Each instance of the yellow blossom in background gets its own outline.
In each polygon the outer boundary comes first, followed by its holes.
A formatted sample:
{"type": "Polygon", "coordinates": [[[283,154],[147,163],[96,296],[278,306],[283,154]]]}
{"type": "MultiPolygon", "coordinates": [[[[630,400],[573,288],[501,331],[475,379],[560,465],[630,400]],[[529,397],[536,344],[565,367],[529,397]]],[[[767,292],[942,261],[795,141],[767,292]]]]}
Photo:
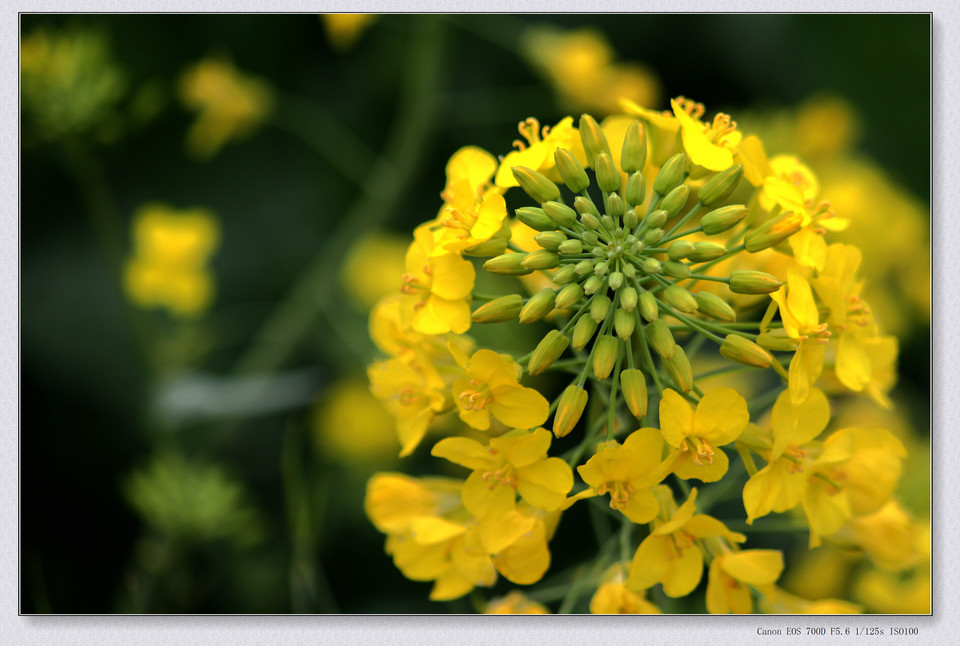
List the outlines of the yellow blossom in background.
{"type": "Polygon", "coordinates": [[[124,76],[111,58],[105,34],[96,31],[75,29],[67,31],[39,28],[23,37],[20,46],[20,88],[23,109],[35,120],[39,136],[48,139],[56,139],[68,134],[80,134],[100,124],[107,118],[124,91],[124,76]]]}
{"type": "Polygon", "coordinates": [[[209,259],[219,243],[219,226],[212,212],[201,208],[196,208],[179,211],[160,204],[151,204],[140,208],[134,216],[133,231],[134,249],[124,268],[124,285],[128,298],[137,305],[144,308],[165,307],[172,315],[188,317],[200,314],[208,308],[214,293],[213,277],[207,269],[209,259]]]}
{"type": "Polygon", "coordinates": [[[806,598],[847,597],[852,572],[857,565],[858,555],[847,549],[843,549],[832,543],[827,543],[816,549],[810,551],[805,547],[794,552],[795,558],[790,559],[792,566],[788,573],[781,582],[782,586],[791,593],[806,598]]]}
{"type": "Polygon", "coordinates": [[[182,74],[179,81],[179,91],[181,99],[186,107],[199,113],[187,135],[186,144],[188,152],[198,158],[207,159],[215,156],[229,140],[247,138],[260,126],[272,108],[273,94],[269,86],[262,80],[243,74],[237,70],[231,61],[221,58],[206,58],[193,65],[182,74]]]}
{"type": "Polygon", "coordinates": [[[314,413],[314,433],[318,450],[325,458],[356,464],[361,464],[367,461],[379,461],[396,456],[396,439],[394,419],[375,398],[365,380],[344,378],[334,383],[323,393],[321,401],[314,413]]]}
{"type": "Polygon", "coordinates": [[[815,614],[819,615],[840,614],[859,614],[863,612],[863,606],[840,599],[830,598],[811,600],[792,595],[781,589],[777,588],[774,594],[764,596],[759,603],[762,611],[769,614],[815,614]]]}
{"type": "Polygon", "coordinates": [[[727,552],[714,556],[710,566],[706,596],[707,610],[712,614],[749,614],[754,610],[750,587],[761,590],[763,597],[773,593],[773,585],[779,577],[784,567],[782,552],[775,550],[752,549],[748,550],[727,552]]]}
{"type": "Polygon", "coordinates": [[[640,593],[628,589],[625,585],[629,563],[617,563],[609,568],[604,574],[599,585],[590,602],[590,613],[595,614],[660,614],[660,610],[640,593]]]}
{"type": "Polygon", "coordinates": [[[614,52],[600,31],[586,28],[565,32],[550,26],[535,26],[526,30],[521,37],[520,46],[525,56],[553,85],[564,102],[576,110],[585,110],[607,115],[618,111],[619,99],[623,97],[643,105],[655,104],[659,99],[660,85],[655,74],[644,65],[634,62],[616,63],[614,52]]]}
{"type": "Polygon", "coordinates": [[[927,614],[931,612],[931,577],[929,567],[914,571],[905,576],[901,574],[886,572],[879,570],[868,570],[857,578],[853,586],[853,598],[864,605],[867,612],[885,614],[927,614]]]}
{"type": "Polygon", "coordinates": [[[405,256],[408,244],[406,240],[396,235],[377,232],[368,234],[358,240],[352,245],[342,266],[341,281],[350,297],[365,310],[369,310],[381,299],[397,291],[397,276],[403,273],[405,256]]]}
{"type": "Polygon", "coordinates": [[[331,14],[321,14],[320,18],[324,25],[328,39],[332,47],[341,52],[345,51],[351,48],[373,21],[380,17],[376,14],[352,13],[333,13],[331,14]]]}
{"type": "Polygon", "coordinates": [[[514,591],[503,597],[489,601],[483,614],[532,614],[539,615],[550,614],[547,608],[543,605],[529,599],[522,592],[514,591]]]}

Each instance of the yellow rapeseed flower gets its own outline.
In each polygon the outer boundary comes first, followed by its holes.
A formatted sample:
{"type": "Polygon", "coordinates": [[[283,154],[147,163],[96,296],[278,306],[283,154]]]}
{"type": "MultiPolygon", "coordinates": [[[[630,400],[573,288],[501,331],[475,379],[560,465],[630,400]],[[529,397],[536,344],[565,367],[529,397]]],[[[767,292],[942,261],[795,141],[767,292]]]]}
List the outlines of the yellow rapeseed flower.
{"type": "Polygon", "coordinates": [[[617,563],[609,568],[604,574],[599,586],[591,599],[589,609],[592,614],[660,614],[660,610],[640,593],[630,590],[625,586],[628,563],[617,563]]]}
{"type": "Polygon", "coordinates": [[[712,614],[748,614],[754,611],[750,587],[760,590],[764,596],[773,593],[773,585],[778,579],[784,568],[783,554],[778,550],[753,549],[740,551],[727,552],[715,556],[710,566],[706,594],[706,604],[708,612],[712,614]]]}
{"type": "Polygon", "coordinates": [[[415,230],[415,238],[408,249],[405,261],[405,272],[401,290],[404,295],[401,304],[404,320],[417,332],[433,335],[451,332],[461,334],[470,328],[470,298],[476,274],[473,264],[454,253],[433,256],[435,245],[433,235],[428,226],[424,225],[415,230]]]}
{"type": "MultiPolygon", "coordinates": [[[[502,231],[507,213],[505,202],[500,189],[489,184],[497,168],[497,160],[489,153],[479,148],[470,146],[459,149],[449,160],[446,169],[447,180],[445,189],[441,195],[444,201],[434,227],[435,245],[433,255],[441,255],[452,252],[459,253],[489,240],[502,231]]],[[[503,250],[506,244],[507,232],[503,233],[503,250]]]]}
{"type": "Polygon", "coordinates": [[[559,181],[559,175],[555,170],[555,151],[559,148],[570,150],[582,164],[586,166],[586,159],[577,129],[573,124],[573,118],[568,116],[552,127],[545,126],[541,129],[540,122],[532,117],[519,123],[518,130],[527,142],[516,140],[512,143],[518,149],[507,154],[502,160],[495,176],[495,185],[505,188],[516,187],[518,183],[512,172],[513,167],[520,166],[541,172],[549,178],[559,181]]]}
{"type": "Polygon", "coordinates": [[[380,17],[376,14],[356,13],[332,13],[330,14],[321,14],[321,19],[332,47],[341,52],[345,51],[351,48],[373,21],[380,17]]]}
{"type": "Polygon", "coordinates": [[[548,609],[543,605],[531,600],[521,592],[517,591],[513,591],[506,595],[506,596],[491,600],[487,605],[483,614],[530,614],[541,615],[550,614],[548,609]]]}

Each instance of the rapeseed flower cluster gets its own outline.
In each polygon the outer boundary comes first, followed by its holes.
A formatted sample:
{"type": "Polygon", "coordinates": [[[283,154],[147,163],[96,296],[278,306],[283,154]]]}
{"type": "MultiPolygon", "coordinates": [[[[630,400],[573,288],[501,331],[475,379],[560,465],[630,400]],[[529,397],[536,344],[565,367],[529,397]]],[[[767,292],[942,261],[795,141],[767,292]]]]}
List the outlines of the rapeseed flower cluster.
{"type": "Polygon", "coordinates": [[[795,155],[768,156],[761,138],[745,135],[726,113],[706,118],[705,106],[680,96],[659,112],[624,99],[621,113],[598,122],[588,114],[543,128],[533,117],[520,122],[516,149],[500,157],[470,145],[452,154],[439,213],[414,231],[396,293],[383,298],[370,313],[370,336],[387,358],[368,367],[372,391],[394,417],[402,457],[414,453],[432,429],[447,436],[430,443],[437,469],[460,477],[414,477],[399,473],[375,474],[367,487],[366,512],[387,538],[386,550],[405,577],[433,582],[432,599],[452,599],[495,584],[499,576],[525,587],[541,581],[553,560],[551,542],[565,515],[587,505],[622,528],[594,547],[589,532],[575,541],[584,565],[555,575],[553,586],[477,606],[490,612],[545,610],[541,604],[563,599],[561,611],[581,606],[599,614],[674,612],[671,599],[691,598],[685,607],[714,613],[785,612],[856,612],[864,607],[841,598],[806,599],[784,590],[779,580],[789,563],[783,552],[751,544],[751,530],[788,519],[813,548],[826,540],[869,552],[878,563],[922,567],[923,532],[905,535],[890,509],[907,454],[899,437],[881,425],[841,426],[832,421],[831,404],[862,397],[888,409],[896,374],[897,340],[885,334],[863,295],[860,249],[831,239],[848,221],[823,198],[816,174],[795,155]],[[504,336],[522,327],[536,331],[541,340],[527,352],[508,352],[504,336]],[[710,515],[720,502],[743,505],[740,519],[710,515]],[[741,388],[743,371],[756,374],[761,388],[741,388]],[[468,333],[475,331],[496,347],[481,347],[468,333]],[[877,541],[878,527],[899,541],[877,541]],[[492,337],[477,328],[501,323],[492,337]],[[912,557],[893,547],[909,544],[912,557]]]}

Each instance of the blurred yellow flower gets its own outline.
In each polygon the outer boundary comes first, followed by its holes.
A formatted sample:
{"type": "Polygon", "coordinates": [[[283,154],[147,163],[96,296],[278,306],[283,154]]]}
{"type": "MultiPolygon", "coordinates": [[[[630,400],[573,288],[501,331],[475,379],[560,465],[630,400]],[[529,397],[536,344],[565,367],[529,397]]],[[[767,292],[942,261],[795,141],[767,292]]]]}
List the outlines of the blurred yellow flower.
{"type": "Polygon", "coordinates": [[[396,455],[396,439],[394,419],[372,394],[366,380],[354,378],[343,378],[333,384],[323,393],[321,401],[314,413],[314,432],[318,450],[333,460],[359,464],[369,461],[376,462],[396,455]]]}
{"type": "Polygon", "coordinates": [[[636,62],[615,63],[612,49],[602,34],[594,29],[586,28],[565,32],[550,26],[536,26],[528,29],[522,34],[520,46],[525,56],[554,86],[564,101],[576,110],[586,110],[604,115],[618,112],[619,98],[625,98],[643,105],[655,104],[659,100],[660,86],[655,74],[645,66],[636,62]]]}
{"type": "Polygon", "coordinates": [[[219,226],[212,212],[201,207],[179,211],[161,204],[150,204],[140,208],[134,216],[133,233],[134,251],[124,267],[124,282],[127,295],[132,302],[143,308],[166,307],[173,315],[186,317],[198,315],[206,310],[212,300],[214,287],[213,278],[206,267],[210,256],[219,244],[219,226]]]}
{"type": "Polygon", "coordinates": [[[517,591],[513,591],[504,597],[491,600],[484,611],[484,614],[550,614],[547,608],[541,604],[531,600],[521,592],[517,591]]]}
{"type": "Polygon", "coordinates": [[[321,14],[321,19],[332,47],[341,52],[351,48],[370,24],[378,18],[378,14],[354,13],[334,13],[330,14],[321,14]]]}
{"type": "Polygon", "coordinates": [[[387,233],[375,232],[364,236],[356,241],[351,247],[343,264],[341,272],[341,281],[350,297],[363,309],[370,310],[379,300],[397,291],[397,277],[403,273],[405,256],[408,243],[406,238],[387,233]]]}
{"type": "Polygon", "coordinates": [[[198,116],[188,133],[186,142],[188,153],[203,159],[214,157],[230,139],[241,139],[250,135],[258,128],[272,108],[274,94],[264,81],[240,73],[229,60],[218,58],[206,58],[194,64],[183,73],[179,82],[179,90],[182,101],[189,108],[198,112],[198,116]]]}
{"type": "Polygon", "coordinates": [[[763,596],[773,592],[773,583],[777,581],[784,567],[783,555],[779,550],[753,549],[719,554],[713,558],[709,571],[706,598],[707,610],[712,614],[747,614],[753,612],[753,604],[750,587],[760,590],[763,596]]]}
{"type": "Polygon", "coordinates": [[[69,133],[78,134],[102,122],[123,93],[124,87],[123,75],[111,59],[105,34],[87,30],[57,31],[39,28],[22,38],[20,50],[21,95],[23,108],[35,119],[39,135],[44,138],[55,139],[69,133]]]}
{"type": "Polygon", "coordinates": [[[660,610],[640,593],[628,589],[625,585],[628,563],[617,563],[609,568],[604,574],[600,584],[590,602],[589,610],[593,614],[660,614],[660,610]]]}

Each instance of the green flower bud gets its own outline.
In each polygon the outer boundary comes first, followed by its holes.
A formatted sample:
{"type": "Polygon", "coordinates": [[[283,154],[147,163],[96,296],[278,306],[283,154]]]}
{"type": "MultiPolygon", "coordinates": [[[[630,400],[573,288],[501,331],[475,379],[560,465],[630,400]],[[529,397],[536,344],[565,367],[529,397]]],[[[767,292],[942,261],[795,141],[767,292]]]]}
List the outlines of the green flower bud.
{"type": "Polygon", "coordinates": [[[677,278],[688,278],[690,275],[690,270],[688,265],[681,262],[671,260],[663,263],[662,268],[663,273],[669,276],[677,278]]]}
{"type": "Polygon", "coordinates": [[[605,153],[610,156],[610,149],[606,138],[601,128],[594,118],[588,114],[583,114],[579,121],[579,129],[581,140],[586,156],[588,164],[591,168],[596,168],[596,157],[601,153],[605,153]]]}
{"type": "Polygon", "coordinates": [[[681,184],[685,178],[686,155],[683,153],[678,153],[670,158],[661,168],[657,175],[653,185],[654,191],[661,195],[665,195],[681,184]]]}
{"type": "Polygon", "coordinates": [[[623,220],[625,227],[631,230],[635,229],[639,223],[639,217],[634,209],[628,209],[624,215],[623,220]]]}
{"type": "Polygon", "coordinates": [[[581,223],[588,229],[593,230],[599,228],[600,224],[599,217],[594,215],[590,213],[585,213],[580,216],[581,223]]]}
{"type": "Polygon", "coordinates": [[[598,327],[598,323],[591,316],[581,315],[574,326],[572,337],[572,346],[578,350],[583,349],[589,342],[598,327]]]}
{"type": "Polygon", "coordinates": [[[583,246],[580,240],[570,239],[562,242],[558,247],[557,251],[563,255],[576,255],[581,253],[583,249],[583,246]]]}
{"type": "Polygon", "coordinates": [[[680,185],[675,188],[668,194],[664,197],[660,204],[660,208],[666,212],[668,218],[674,217],[684,208],[689,196],[689,188],[685,185],[680,185]]]}
{"type": "Polygon", "coordinates": [[[606,213],[615,219],[618,218],[624,214],[624,205],[622,200],[617,193],[610,193],[606,199],[606,213]]]}
{"type": "Polygon", "coordinates": [[[600,220],[602,227],[608,231],[612,231],[615,227],[613,219],[610,215],[606,214],[601,216],[600,220]]]}
{"type": "Polygon", "coordinates": [[[639,172],[635,172],[629,176],[625,190],[624,195],[626,202],[631,206],[637,206],[642,204],[645,196],[646,184],[643,175],[639,172]]]}
{"type": "Polygon", "coordinates": [[[569,385],[561,395],[554,418],[553,432],[556,437],[561,438],[570,433],[576,425],[582,415],[588,400],[588,393],[584,389],[574,385],[569,385]]]}
{"type": "Polygon", "coordinates": [[[594,271],[597,275],[602,276],[606,275],[609,270],[609,263],[605,262],[600,262],[594,265],[594,271]]]}
{"type": "Polygon", "coordinates": [[[528,364],[528,370],[529,374],[534,375],[541,373],[551,365],[562,355],[569,343],[569,339],[558,330],[551,330],[539,343],[533,353],[528,364]]]}
{"type": "Polygon", "coordinates": [[[503,275],[526,275],[533,271],[521,265],[527,254],[521,253],[507,253],[487,260],[483,265],[483,269],[491,273],[503,275]]]}
{"type": "Polygon", "coordinates": [[[648,322],[652,322],[658,320],[658,311],[659,309],[658,302],[654,295],[651,292],[645,291],[639,296],[639,303],[641,316],[648,322]]]}
{"type": "Polygon", "coordinates": [[[655,228],[657,229],[652,229],[646,232],[644,236],[643,242],[647,245],[656,245],[663,238],[665,234],[664,230],[660,228],[655,228]]]}
{"type": "Polygon", "coordinates": [[[559,256],[554,252],[544,249],[540,249],[528,254],[521,262],[522,266],[531,270],[540,270],[551,269],[559,266],[560,262],[559,256]]]}
{"type": "Polygon", "coordinates": [[[532,169],[521,166],[516,166],[511,169],[513,174],[521,188],[533,199],[537,202],[541,203],[560,200],[561,196],[559,189],[554,183],[538,172],[532,169]]]}
{"type": "Polygon", "coordinates": [[[555,307],[558,309],[570,309],[577,305],[583,297],[583,290],[579,284],[575,283],[571,283],[564,286],[557,294],[555,301],[555,307]]]}
{"type": "Polygon", "coordinates": [[[577,196],[574,200],[574,208],[580,215],[589,214],[599,219],[600,214],[592,200],[582,196],[577,196]]]}
{"type": "Polygon", "coordinates": [[[624,279],[623,273],[619,271],[615,271],[610,274],[608,281],[609,287],[613,290],[617,290],[623,285],[624,279]]]}
{"type": "Polygon", "coordinates": [[[662,265],[660,261],[654,258],[647,258],[643,263],[642,269],[645,273],[650,274],[656,274],[662,272],[662,265]]]}
{"type": "MultiPolygon", "coordinates": [[[[627,286],[620,291],[620,304],[627,312],[633,312],[638,302],[638,295],[636,289],[631,286],[627,286]]],[[[632,265],[628,265],[625,269],[628,267],[632,267],[632,265]]]]}
{"type": "Polygon", "coordinates": [[[584,294],[591,295],[595,293],[605,286],[605,282],[603,278],[596,275],[592,275],[584,282],[584,294]]]}
{"type": "Polygon", "coordinates": [[[769,332],[765,332],[758,335],[757,343],[763,348],[774,351],[787,351],[792,352],[797,349],[797,341],[787,338],[774,336],[769,332]]]}
{"type": "Polygon", "coordinates": [[[657,209],[649,214],[644,220],[644,222],[649,229],[661,228],[665,223],[667,219],[667,213],[662,209],[657,209]]]}
{"type": "Polygon", "coordinates": [[[685,313],[692,313],[698,310],[698,302],[691,293],[685,289],[677,285],[672,285],[663,291],[663,300],[673,307],[685,313]]]}
{"type": "Polygon", "coordinates": [[[702,291],[695,294],[699,312],[715,319],[730,322],[734,322],[737,316],[731,306],[722,299],[714,294],[702,291]]]}
{"type": "Polygon", "coordinates": [[[646,415],[648,403],[648,396],[645,376],[642,371],[635,369],[628,369],[621,371],[620,376],[621,388],[625,402],[634,417],[640,420],[646,415]]]}
{"type": "Polygon", "coordinates": [[[670,260],[676,261],[688,257],[694,250],[694,244],[688,241],[680,239],[672,242],[667,249],[667,254],[670,260]]]}
{"type": "Polygon", "coordinates": [[[646,336],[652,347],[662,359],[667,359],[673,356],[676,348],[675,342],[671,332],[666,323],[659,319],[656,319],[648,324],[645,329],[646,336]]]}
{"type": "Polygon", "coordinates": [[[557,251],[559,245],[568,239],[564,233],[557,231],[547,231],[535,235],[534,240],[543,248],[552,251],[557,251]]]}
{"type": "Polygon", "coordinates": [[[594,265],[593,261],[586,259],[577,263],[574,267],[576,274],[581,277],[586,276],[592,273],[594,265]]]}
{"type": "Polygon", "coordinates": [[[693,252],[689,255],[689,259],[695,263],[711,261],[723,257],[727,252],[727,248],[718,243],[705,241],[694,243],[693,248],[693,252]]]}
{"type": "Polygon", "coordinates": [[[769,220],[745,235],[744,242],[747,251],[753,253],[776,245],[785,240],[801,229],[803,222],[803,216],[799,213],[787,212],[778,217],[769,220]]]}
{"type": "Polygon", "coordinates": [[[736,165],[718,173],[705,182],[698,192],[698,198],[705,206],[709,207],[722,202],[730,196],[743,174],[743,165],[736,165]]]}
{"type": "Polygon", "coordinates": [[[576,222],[577,215],[574,210],[558,201],[545,201],[542,206],[544,212],[556,225],[569,228],[576,222]]]}
{"type": "Polygon", "coordinates": [[[618,308],[614,316],[614,328],[618,336],[624,340],[628,339],[633,333],[635,328],[636,318],[633,313],[626,310],[618,308]]]}
{"type": "Polygon", "coordinates": [[[567,188],[573,193],[579,193],[588,187],[590,183],[588,176],[580,163],[576,158],[569,150],[562,148],[558,148],[555,152],[555,158],[556,166],[567,188]]]}
{"type": "Polygon", "coordinates": [[[622,268],[622,272],[626,278],[634,278],[636,275],[636,267],[630,263],[625,263],[622,268]]]}
{"type": "Polygon", "coordinates": [[[741,221],[748,214],[748,209],[743,205],[731,205],[712,210],[701,218],[701,226],[704,233],[708,235],[714,235],[728,230],[741,221]]]}
{"type": "Polygon", "coordinates": [[[602,380],[607,378],[610,374],[614,366],[619,353],[620,345],[620,341],[615,337],[608,335],[602,335],[596,340],[593,351],[593,360],[592,365],[594,374],[596,378],[602,380]]]}
{"type": "Polygon", "coordinates": [[[554,283],[560,285],[569,283],[578,278],[574,266],[570,265],[564,265],[557,270],[554,275],[553,278],[554,283]]]}
{"type": "Polygon", "coordinates": [[[549,218],[546,215],[542,209],[537,207],[521,207],[516,210],[517,219],[532,228],[538,231],[554,231],[557,225],[549,218]]]}
{"type": "Polygon", "coordinates": [[[584,231],[581,235],[584,244],[588,246],[592,246],[597,244],[599,240],[598,234],[594,231],[584,231]]]}
{"type": "Polygon", "coordinates": [[[755,343],[739,335],[731,334],[726,336],[719,350],[720,354],[730,360],[746,365],[761,368],[769,368],[774,360],[771,354],[755,343]]]}
{"type": "Polygon", "coordinates": [[[622,170],[626,173],[632,173],[641,171],[645,165],[646,153],[646,135],[645,130],[638,121],[633,121],[628,126],[624,136],[620,165],[622,170]]]}
{"type": "Polygon", "coordinates": [[[749,270],[736,270],[731,273],[729,285],[731,291],[742,294],[768,294],[777,290],[783,284],[776,277],[764,272],[749,270]]]}
{"type": "Polygon", "coordinates": [[[675,351],[672,357],[663,361],[663,367],[679,390],[686,392],[690,392],[693,388],[694,382],[691,367],[689,361],[682,347],[676,347],[675,351]]]}
{"type": "Polygon", "coordinates": [[[476,309],[472,315],[472,321],[476,323],[497,323],[515,320],[523,307],[523,298],[515,293],[505,296],[494,299],[476,309]]]}
{"type": "Polygon", "coordinates": [[[590,307],[590,315],[593,320],[599,323],[604,320],[607,316],[612,304],[611,299],[605,295],[597,295],[592,299],[590,307]]]}
{"type": "Polygon", "coordinates": [[[480,257],[490,257],[500,255],[506,251],[507,241],[506,237],[496,237],[467,248],[462,251],[463,256],[480,257]]]}
{"type": "Polygon", "coordinates": [[[610,154],[601,152],[596,157],[595,164],[597,183],[599,187],[604,193],[608,193],[618,191],[621,183],[619,174],[612,160],[610,154]]]}
{"type": "Polygon", "coordinates": [[[531,297],[523,307],[519,314],[519,323],[524,324],[532,323],[542,319],[554,310],[556,292],[552,289],[547,288],[540,291],[531,297]]]}

